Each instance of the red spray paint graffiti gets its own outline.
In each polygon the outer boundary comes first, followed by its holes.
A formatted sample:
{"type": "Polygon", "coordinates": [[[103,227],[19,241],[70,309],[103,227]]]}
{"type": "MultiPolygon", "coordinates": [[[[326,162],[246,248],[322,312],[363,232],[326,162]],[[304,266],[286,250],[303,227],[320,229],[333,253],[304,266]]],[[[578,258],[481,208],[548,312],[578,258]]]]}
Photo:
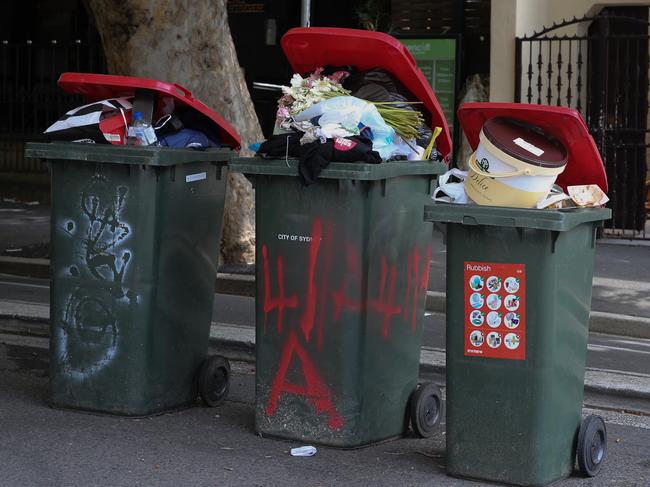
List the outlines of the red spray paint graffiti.
{"type": "Polygon", "coordinates": [[[312,404],[318,413],[326,413],[328,417],[328,424],[330,428],[337,430],[343,426],[343,421],[337,412],[332,401],[331,393],[318,373],[315,365],[305,349],[300,343],[296,331],[291,329],[286,343],[282,351],[277,373],[274,379],[267,408],[267,415],[272,416],[276,411],[280,396],[284,393],[300,395],[305,397],[308,403],[312,404]],[[304,386],[295,385],[285,381],[291,360],[295,356],[299,359],[305,382],[304,386]]]}
{"type": "Polygon", "coordinates": [[[416,332],[418,302],[423,298],[427,288],[431,250],[430,244],[426,252],[426,257],[421,263],[419,249],[415,246],[406,257],[406,293],[403,304],[396,301],[398,267],[396,262],[389,262],[385,256],[380,256],[378,264],[380,269],[379,285],[374,298],[366,298],[368,283],[364,280],[358,248],[346,244],[346,269],[338,288],[330,288],[330,274],[334,261],[336,239],[332,235],[332,224],[316,218],[312,224],[312,230],[308,253],[304,299],[299,299],[297,294],[286,295],[284,279],[284,262],[281,255],[275,256],[277,273],[277,296],[271,296],[271,281],[268,250],[266,244],[262,245],[264,285],[264,334],[269,313],[276,311],[277,333],[281,336],[284,332],[285,311],[291,309],[296,310],[289,316],[296,320],[296,327],[288,323],[287,337],[283,344],[278,367],[273,379],[266,409],[267,415],[272,416],[277,412],[281,395],[288,394],[300,396],[319,413],[326,415],[328,426],[335,430],[342,428],[344,423],[336,408],[332,393],[309,352],[315,327],[316,331],[316,350],[322,350],[327,312],[334,323],[339,321],[344,312],[379,314],[381,321],[379,333],[383,341],[390,340],[391,326],[395,318],[401,317],[403,322],[408,323],[410,314],[412,333],[416,332]],[[286,380],[288,372],[294,369],[292,363],[297,363],[296,369],[304,379],[304,385],[297,385],[286,380]]]}
{"type": "Polygon", "coordinates": [[[263,245],[262,248],[264,271],[264,281],[265,285],[264,294],[264,312],[265,316],[264,327],[264,333],[266,333],[267,314],[276,308],[278,312],[277,319],[277,331],[281,335],[283,324],[283,314],[285,308],[296,308],[298,304],[298,299],[296,293],[286,298],[284,287],[284,269],[282,256],[277,257],[278,293],[278,297],[271,297],[270,273],[269,270],[267,245],[263,245]]]}

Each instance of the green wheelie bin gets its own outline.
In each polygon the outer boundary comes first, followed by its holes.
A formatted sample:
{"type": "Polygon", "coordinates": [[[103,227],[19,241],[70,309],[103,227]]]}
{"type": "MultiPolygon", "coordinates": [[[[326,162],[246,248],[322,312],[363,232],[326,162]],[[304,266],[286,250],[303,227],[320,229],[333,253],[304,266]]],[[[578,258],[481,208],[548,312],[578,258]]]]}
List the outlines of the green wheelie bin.
{"type": "Polygon", "coordinates": [[[601,418],[592,415],[581,422],[596,230],[612,214],[610,209],[542,210],[443,204],[436,204],[425,209],[425,220],[446,224],[447,263],[446,416],[447,470],[451,475],[521,485],[545,485],[571,474],[577,453],[580,469],[588,475],[595,474],[602,463],[606,446],[606,430],[601,418]]]}
{"type": "Polygon", "coordinates": [[[392,162],[373,165],[358,163],[331,163],[313,186],[305,187],[300,179],[296,161],[243,158],[232,160],[230,170],[246,174],[255,182],[256,204],[256,429],[261,434],[342,447],[354,447],[404,434],[410,396],[417,411],[411,417],[415,431],[428,436],[441,416],[440,392],[432,384],[417,388],[422,327],[431,248],[432,224],[422,223],[423,209],[435,187],[437,175],[445,170],[444,164],[428,162],[392,162]]]}
{"type": "MultiPolygon", "coordinates": [[[[424,205],[429,201],[439,174],[446,170],[445,164],[428,161],[398,161],[376,164],[331,162],[320,174],[316,183],[306,187],[299,176],[298,161],[289,159],[238,158],[232,160],[229,170],[246,174],[255,184],[256,205],[256,429],[260,434],[341,447],[354,447],[402,435],[406,431],[409,417],[416,433],[429,437],[442,415],[441,391],[433,383],[418,385],[420,346],[431,253],[432,224],[422,221],[424,205]]],[[[451,142],[444,116],[431,87],[402,43],[386,34],[348,29],[307,28],[293,29],[282,37],[282,47],[295,73],[306,73],[327,65],[351,65],[362,71],[381,67],[395,76],[421,101],[432,126],[443,128],[436,147],[445,158],[450,152],[451,142]]]]}
{"type": "MultiPolygon", "coordinates": [[[[221,136],[232,146],[202,151],[162,147],[56,142],[27,144],[26,157],[45,159],[51,168],[51,189],[50,404],[57,407],[122,415],[141,416],[193,405],[199,389],[205,404],[216,405],[228,394],[229,366],[224,357],[207,357],[227,176],[227,164],[239,140],[227,124],[221,136]]],[[[150,89],[161,95],[176,97],[176,104],[209,109],[193,99],[181,99],[178,86],[136,78],[65,73],[60,79],[69,91],[82,92],[92,101],[107,96],[129,96],[137,88],[150,89]]]]}
{"type": "MultiPolygon", "coordinates": [[[[599,471],[606,453],[606,427],[601,417],[590,416],[581,421],[594,257],[597,231],[612,213],[606,208],[541,209],[437,203],[426,207],[424,220],[446,225],[447,266],[446,305],[446,411],[447,472],[456,476],[527,486],[546,485],[571,474],[576,460],[582,473],[591,477],[599,471]]],[[[470,144],[478,155],[482,130],[507,157],[524,157],[532,164],[547,165],[559,155],[566,158],[566,167],[556,180],[564,189],[592,183],[607,191],[607,179],[598,151],[579,113],[569,108],[499,103],[470,103],[460,107],[458,117],[470,144]],[[504,131],[498,140],[493,129],[488,134],[486,121],[505,118],[520,124],[516,132],[504,131]],[[547,141],[560,144],[564,151],[556,151],[547,141]]],[[[485,151],[481,157],[482,174],[468,175],[480,189],[494,189],[493,183],[484,181],[494,169],[496,156],[485,151]]],[[[504,186],[498,195],[506,203],[504,186]]],[[[516,171],[509,176],[522,176],[516,171]]]]}

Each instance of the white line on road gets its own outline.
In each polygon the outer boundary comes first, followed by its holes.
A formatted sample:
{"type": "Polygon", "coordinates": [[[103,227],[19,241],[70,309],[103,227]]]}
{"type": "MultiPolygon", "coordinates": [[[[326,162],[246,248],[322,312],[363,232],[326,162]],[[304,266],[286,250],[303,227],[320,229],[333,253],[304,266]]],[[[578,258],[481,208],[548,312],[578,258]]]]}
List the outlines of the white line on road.
{"type": "Polygon", "coordinates": [[[30,284],[16,282],[12,281],[8,281],[0,280],[0,285],[4,285],[3,284],[12,286],[31,287],[36,288],[49,289],[50,285],[46,285],[30,284]]]}
{"type": "Polygon", "coordinates": [[[650,348],[650,340],[644,339],[639,338],[634,341],[630,340],[625,340],[619,339],[611,340],[615,343],[618,343],[626,345],[640,346],[643,347],[650,348]]]}
{"type": "Polygon", "coordinates": [[[619,351],[629,352],[650,355],[650,351],[632,349],[632,348],[617,347],[602,345],[589,344],[587,349],[596,352],[619,351]]]}

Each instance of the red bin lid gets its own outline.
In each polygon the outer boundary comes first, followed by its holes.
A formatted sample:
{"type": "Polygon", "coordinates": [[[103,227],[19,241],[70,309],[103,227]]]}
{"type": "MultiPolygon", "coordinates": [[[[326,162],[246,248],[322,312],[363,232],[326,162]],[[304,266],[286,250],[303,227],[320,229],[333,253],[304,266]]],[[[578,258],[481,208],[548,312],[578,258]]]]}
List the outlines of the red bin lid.
{"type": "Polygon", "coordinates": [[[80,94],[89,102],[110,98],[134,96],[136,88],[153,90],[173,98],[176,105],[191,107],[208,118],[214,123],[219,134],[221,143],[231,147],[235,150],[239,150],[241,145],[240,137],[233,127],[222,117],[200,101],[194,98],[190,90],[176,83],[169,83],[145,78],[99,74],[66,72],[61,75],[57,84],[65,91],[69,93],[80,94]]]}
{"type": "Polygon", "coordinates": [[[430,114],[433,125],[441,127],[442,131],[437,140],[437,150],[446,158],[451,152],[452,143],[447,121],[430,85],[416,64],[415,60],[406,47],[395,38],[387,34],[355,29],[310,27],[310,28],[292,28],[281,38],[281,46],[294,72],[302,74],[327,65],[354,65],[360,70],[368,70],[374,68],[384,69],[393,75],[419,100],[423,102],[426,109],[430,114]]]}
{"type": "Polygon", "coordinates": [[[591,184],[597,184],[604,192],[608,192],[608,182],[604,166],[597,148],[580,113],[576,110],[564,107],[513,103],[472,102],[462,104],[458,111],[459,122],[473,150],[478,146],[480,131],[486,121],[495,117],[505,117],[523,121],[541,128],[550,135],[558,139],[567,150],[568,154],[566,168],[558,177],[556,182],[566,190],[567,186],[591,184]]]}

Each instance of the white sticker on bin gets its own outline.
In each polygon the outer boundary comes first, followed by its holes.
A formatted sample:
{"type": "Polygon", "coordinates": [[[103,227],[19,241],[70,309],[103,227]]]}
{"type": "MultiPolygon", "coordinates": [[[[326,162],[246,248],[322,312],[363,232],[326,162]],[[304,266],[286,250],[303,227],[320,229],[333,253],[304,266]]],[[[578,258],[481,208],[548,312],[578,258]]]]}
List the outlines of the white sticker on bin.
{"type": "Polygon", "coordinates": [[[517,138],[513,140],[514,143],[519,146],[538,157],[542,155],[545,151],[541,149],[528,142],[521,138],[517,138]]]}
{"type": "Polygon", "coordinates": [[[187,175],[184,180],[188,183],[207,179],[207,173],[205,172],[200,172],[202,173],[198,173],[187,175]]]}

